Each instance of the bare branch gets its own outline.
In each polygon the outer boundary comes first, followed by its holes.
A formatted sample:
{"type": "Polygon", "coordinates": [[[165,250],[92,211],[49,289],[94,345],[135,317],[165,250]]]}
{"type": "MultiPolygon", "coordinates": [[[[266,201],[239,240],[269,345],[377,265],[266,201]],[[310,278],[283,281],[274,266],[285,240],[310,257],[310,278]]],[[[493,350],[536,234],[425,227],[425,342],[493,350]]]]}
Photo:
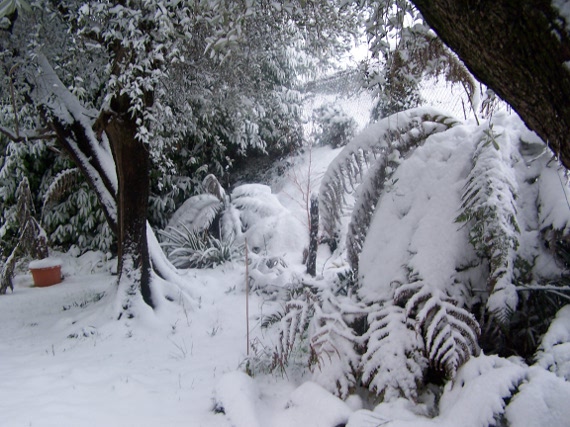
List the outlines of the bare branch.
{"type": "Polygon", "coordinates": [[[40,140],[48,140],[56,138],[56,133],[48,132],[47,129],[40,129],[31,133],[26,132],[20,134],[16,128],[16,132],[12,132],[12,131],[0,125],[0,133],[4,135],[9,139],[14,142],[18,142],[40,140]]]}

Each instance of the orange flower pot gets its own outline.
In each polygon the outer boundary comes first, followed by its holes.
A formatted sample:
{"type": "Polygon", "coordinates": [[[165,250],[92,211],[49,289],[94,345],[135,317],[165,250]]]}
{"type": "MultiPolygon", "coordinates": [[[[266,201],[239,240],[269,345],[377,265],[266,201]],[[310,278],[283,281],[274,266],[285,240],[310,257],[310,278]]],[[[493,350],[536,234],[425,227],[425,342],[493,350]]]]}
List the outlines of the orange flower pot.
{"type": "Polygon", "coordinates": [[[35,287],[45,287],[53,285],[60,283],[62,279],[61,270],[61,265],[47,265],[35,266],[31,264],[29,268],[32,274],[35,287]]]}

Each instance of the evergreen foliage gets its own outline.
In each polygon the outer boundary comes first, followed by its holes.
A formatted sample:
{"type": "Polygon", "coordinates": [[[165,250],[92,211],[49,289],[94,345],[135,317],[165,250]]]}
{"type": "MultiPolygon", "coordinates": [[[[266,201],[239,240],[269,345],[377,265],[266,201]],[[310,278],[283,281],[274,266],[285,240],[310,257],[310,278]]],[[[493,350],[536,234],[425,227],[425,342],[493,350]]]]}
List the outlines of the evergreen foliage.
{"type": "Polygon", "coordinates": [[[160,232],[164,239],[162,246],[175,267],[187,269],[190,268],[212,268],[218,265],[243,258],[243,245],[236,244],[232,241],[226,241],[222,239],[218,239],[205,233],[193,231],[184,225],[181,225],[177,228],[169,228],[160,232]]]}
{"type": "Polygon", "coordinates": [[[411,2],[404,0],[374,0],[366,2],[369,12],[366,23],[366,31],[370,53],[370,59],[361,65],[361,71],[363,86],[372,91],[377,100],[371,115],[372,122],[396,113],[421,105],[420,86],[423,79],[443,77],[447,83],[461,86],[467,94],[473,108],[476,86],[475,81],[465,67],[459,60],[428,27],[421,15],[411,2]]]}
{"type": "Polygon", "coordinates": [[[326,104],[313,111],[313,121],[317,127],[315,138],[316,143],[320,145],[329,145],[335,148],[345,146],[354,135],[356,131],[356,124],[355,120],[346,114],[339,106],[332,104],[326,104]]]}
{"type": "Polygon", "coordinates": [[[5,294],[8,287],[13,290],[12,279],[18,256],[22,253],[30,256],[35,259],[42,259],[48,257],[47,237],[44,231],[34,216],[35,215],[31,192],[28,180],[25,176],[17,188],[16,194],[17,200],[16,216],[19,227],[19,233],[17,243],[7,258],[2,260],[3,264],[0,273],[0,294],[5,294]]]}

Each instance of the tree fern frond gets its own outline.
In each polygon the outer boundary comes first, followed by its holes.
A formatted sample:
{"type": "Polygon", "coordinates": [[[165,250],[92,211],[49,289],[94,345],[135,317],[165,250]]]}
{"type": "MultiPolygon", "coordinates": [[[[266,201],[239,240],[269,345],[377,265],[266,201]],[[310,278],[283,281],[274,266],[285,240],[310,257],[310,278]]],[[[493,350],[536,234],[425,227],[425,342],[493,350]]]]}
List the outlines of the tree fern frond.
{"type": "Polygon", "coordinates": [[[418,390],[423,382],[428,363],[423,351],[423,338],[415,329],[413,322],[407,315],[404,309],[394,305],[388,304],[382,307],[376,307],[368,316],[369,327],[364,337],[366,341],[366,351],[361,360],[362,380],[366,386],[384,401],[391,401],[402,397],[415,401],[418,396],[418,390]]]}
{"type": "Polygon", "coordinates": [[[352,329],[347,325],[340,312],[324,313],[320,307],[316,304],[312,332],[310,338],[310,366],[315,367],[312,379],[344,400],[357,384],[356,372],[360,359],[357,351],[358,345],[358,338],[352,329]]]}
{"type": "Polygon", "coordinates": [[[480,333],[480,327],[473,315],[461,307],[457,307],[455,302],[440,291],[422,282],[418,281],[404,286],[396,290],[395,303],[404,305],[407,315],[416,320],[424,338],[426,355],[432,368],[452,379],[458,368],[464,364],[472,355],[478,355],[480,351],[478,341],[480,333]]]}
{"type": "Polygon", "coordinates": [[[305,288],[299,296],[295,299],[290,300],[285,304],[283,317],[279,320],[279,340],[274,352],[271,370],[278,368],[284,370],[289,361],[292,354],[296,348],[307,336],[310,321],[314,315],[315,311],[315,304],[317,300],[317,296],[309,289],[305,288]]]}
{"type": "Polygon", "coordinates": [[[490,295],[486,306],[503,324],[508,318],[507,313],[515,311],[518,299],[514,281],[514,264],[519,243],[520,230],[518,225],[516,201],[517,193],[517,183],[513,168],[513,159],[517,155],[511,144],[503,142],[490,126],[483,134],[474,153],[472,169],[465,185],[462,197],[461,213],[455,221],[468,223],[470,241],[479,256],[489,260],[489,274],[487,282],[487,289],[490,295]]]}
{"type": "Polygon", "coordinates": [[[359,192],[359,206],[357,223],[351,232],[356,248],[350,258],[356,260],[353,268],[357,267],[356,255],[370,221],[371,213],[370,205],[375,205],[382,190],[383,182],[389,174],[387,167],[391,164],[390,157],[395,150],[405,153],[433,133],[447,129],[454,124],[446,117],[431,109],[419,108],[392,115],[371,126],[349,143],[329,166],[322,180],[319,193],[321,216],[324,231],[329,239],[337,239],[338,229],[341,217],[345,208],[345,195],[354,191],[361,183],[366,182],[364,190],[359,192]]]}
{"type": "Polygon", "coordinates": [[[224,202],[226,193],[224,189],[216,177],[212,174],[208,174],[202,182],[202,186],[207,193],[215,196],[220,202],[224,202]]]}

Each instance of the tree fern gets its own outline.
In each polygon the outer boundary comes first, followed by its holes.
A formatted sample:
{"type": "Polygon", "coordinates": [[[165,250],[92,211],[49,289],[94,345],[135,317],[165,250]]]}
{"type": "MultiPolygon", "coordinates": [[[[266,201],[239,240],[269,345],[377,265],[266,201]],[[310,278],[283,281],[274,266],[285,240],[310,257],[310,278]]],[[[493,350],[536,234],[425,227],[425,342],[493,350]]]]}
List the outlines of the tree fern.
{"type": "Polygon", "coordinates": [[[480,330],[479,326],[473,315],[466,310],[457,306],[456,302],[438,290],[421,281],[400,286],[396,291],[394,299],[395,303],[405,308],[407,315],[415,320],[424,340],[426,356],[430,365],[435,371],[443,373],[447,378],[453,378],[457,370],[461,366],[473,355],[478,355],[480,351],[478,341],[480,330]]]}
{"type": "Polygon", "coordinates": [[[379,157],[367,173],[358,191],[358,196],[353,209],[347,235],[347,252],[352,269],[358,274],[359,258],[375,208],[388,180],[401,160],[405,157],[408,152],[424,142],[427,137],[434,133],[445,131],[456,123],[447,116],[433,116],[423,115],[420,123],[416,124],[406,132],[402,132],[390,147],[386,149],[383,155],[379,157]]]}
{"type": "Polygon", "coordinates": [[[314,306],[315,312],[310,333],[310,356],[309,363],[313,368],[313,380],[343,399],[356,387],[358,377],[357,373],[360,362],[360,356],[358,352],[360,341],[352,328],[348,326],[343,315],[344,309],[330,292],[321,303],[314,306]]]}
{"type": "Polygon", "coordinates": [[[489,274],[487,282],[487,289],[490,295],[486,307],[502,325],[506,322],[509,314],[515,310],[518,300],[514,282],[514,266],[520,233],[517,217],[517,209],[515,200],[517,196],[517,185],[512,166],[513,158],[516,154],[510,141],[501,142],[501,135],[496,135],[491,124],[484,132],[474,153],[473,166],[466,183],[462,197],[461,214],[457,217],[456,222],[465,222],[469,227],[470,241],[479,256],[489,261],[489,274]]]}
{"type": "Polygon", "coordinates": [[[401,149],[405,151],[426,138],[430,134],[447,129],[452,123],[449,119],[435,110],[427,108],[416,108],[390,116],[371,126],[347,145],[329,166],[322,180],[319,192],[319,198],[321,206],[321,219],[324,231],[328,238],[334,241],[338,241],[340,221],[346,207],[346,194],[352,194],[364,180],[368,169],[378,161],[382,161],[386,163],[384,168],[380,166],[375,169],[376,174],[387,166],[386,157],[395,149],[401,149]]]}
{"type": "Polygon", "coordinates": [[[384,306],[373,306],[368,318],[369,328],[365,335],[366,351],[362,357],[361,366],[363,383],[383,401],[391,401],[402,397],[415,401],[418,396],[418,390],[423,382],[428,363],[423,351],[423,338],[415,328],[413,320],[408,318],[405,309],[387,302],[384,306]]]}

